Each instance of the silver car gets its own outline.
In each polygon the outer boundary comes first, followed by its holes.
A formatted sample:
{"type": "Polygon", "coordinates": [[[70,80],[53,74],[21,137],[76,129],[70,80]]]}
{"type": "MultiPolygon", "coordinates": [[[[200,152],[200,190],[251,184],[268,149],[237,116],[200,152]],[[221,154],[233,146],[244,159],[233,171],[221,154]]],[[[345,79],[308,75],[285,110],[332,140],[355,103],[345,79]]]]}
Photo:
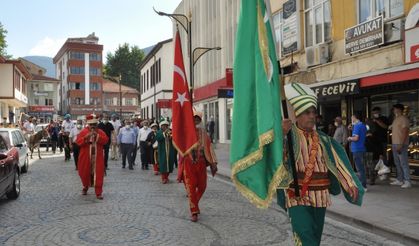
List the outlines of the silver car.
{"type": "Polygon", "coordinates": [[[21,130],[16,128],[0,128],[0,134],[5,140],[9,146],[17,148],[19,156],[19,160],[18,164],[20,171],[20,173],[25,173],[28,171],[29,165],[29,158],[28,154],[29,150],[27,142],[21,130]]]}

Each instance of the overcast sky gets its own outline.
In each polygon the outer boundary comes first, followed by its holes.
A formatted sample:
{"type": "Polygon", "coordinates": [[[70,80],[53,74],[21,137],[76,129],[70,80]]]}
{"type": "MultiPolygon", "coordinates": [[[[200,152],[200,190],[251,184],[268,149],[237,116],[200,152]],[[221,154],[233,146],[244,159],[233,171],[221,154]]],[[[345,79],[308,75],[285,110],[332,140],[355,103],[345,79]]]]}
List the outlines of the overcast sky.
{"type": "Polygon", "coordinates": [[[165,39],[172,37],[172,29],[171,20],[167,17],[159,17],[152,9],[153,5],[159,11],[172,13],[182,0],[69,0],[65,1],[49,0],[10,0],[1,2],[0,21],[8,32],[6,38],[8,46],[6,52],[16,58],[31,55],[37,55],[54,57],[67,38],[72,37],[85,37],[93,32],[99,37],[99,43],[104,45],[104,58],[109,51],[114,52],[120,44],[127,42],[131,45],[137,45],[141,48],[145,48],[165,39]]]}

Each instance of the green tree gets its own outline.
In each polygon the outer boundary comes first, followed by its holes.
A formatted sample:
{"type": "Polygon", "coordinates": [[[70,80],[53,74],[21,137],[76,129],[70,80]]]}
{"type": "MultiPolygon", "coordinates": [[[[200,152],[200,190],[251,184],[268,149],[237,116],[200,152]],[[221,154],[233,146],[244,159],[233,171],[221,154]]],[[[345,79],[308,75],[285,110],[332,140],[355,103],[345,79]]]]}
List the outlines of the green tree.
{"type": "Polygon", "coordinates": [[[108,76],[117,76],[121,75],[121,83],[128,86],[133,87],[139,90],[139,80],[140,82],[139,66],[145,56],[143,51],[136,45],[132,46],[126,43],[122,44],[124,45],[119,45],[118,49],[116,50],[114,54],[110,52],[107,55],[107,62],[104,69],[104,74],[108,76]]]}
{"type": "Polygon", "coordinates": [[[6,52],[7,45],[6,38],[7,31],[3,26],[1,22],[0,23],[0,55],[8,57],[7,53],[6,52]]]}

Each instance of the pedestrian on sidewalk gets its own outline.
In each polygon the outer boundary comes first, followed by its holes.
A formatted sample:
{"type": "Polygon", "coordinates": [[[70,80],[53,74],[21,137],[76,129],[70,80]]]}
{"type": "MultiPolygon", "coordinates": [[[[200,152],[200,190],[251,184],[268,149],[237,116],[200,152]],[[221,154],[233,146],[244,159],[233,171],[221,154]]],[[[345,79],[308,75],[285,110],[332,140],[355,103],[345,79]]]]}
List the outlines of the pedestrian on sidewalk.
{"type": "Polygon", "coordinates": [[[136,135],[132,127],[131,123],[129,119],[127,119],[123,128],[120,129],[117,140],[118,145],[122,155],[122,168],[125,168],[127,159],[128,159],[129,169],[133,170],[132,150],[133,152],[134,150],[135,143],[136,139],[136,135]]]}
{"type": "Polygon", "coordinates": [[[106,175],[106,170],[109,170],[108,166],[108,162],[109,152],[111,141],[113,131],[114,133],[114,128],[112,124],[109,121],[109,119],[107,115],[103,115],[103,121],[102,121],[98,124],[98,128],[105,132],[109,140],[104,146],[104,153],[105,169],[105,173],[106,175]]]}
{"type": "Polygon", "coordinates": [[[352,136],[348,137],[348,140],[351,144],[350,148],[352,153],[353,153],[353,157],[357,171],[359,174],[360,180],[365,191],[367,187],[366,174],[364,162],[364,159],[366,151],[366,146],[365,146],[367,130],[365,124],[360,121],[360,116],[356,113],[351,116],[352,124],[352,136]]]}
{"type": "Polygon", "coordinates": [[[94,187],[97,199],[103,200],[102,190],[104,175],[104,152],[103,147],[109,140],[105,132],[98,128],[98,117],[94,114],[86,115],[87,125],[77,136],[76,143],[80,148],[80,152],[78,166],[78,170],[83,186],[82,194],[86,195],[89,187],[94,187]]]}
{"type": "Polygon", "coordinates": [[[161,174],[162,181],[163,185],[169,182],[169,174],[173,172],[174,165],[177,161],[177,152],[174,147],[172,141],[172,133],[169,127],[169,122],[165,120],[160,123],[160,129],[156,135],[156,139],[158,143],[158,156],[159,170],[161,174]]]}
{"type": "Polygon", "coordinates": [[[76,142],[78,136],[83,128],[83,121],[79,119],[77,122],[76,127],[74,127],[71,131],[69,135],[69,137],[70,145],[69,143],[70,149],[70,151],[71,153],[72,151],[75,164],[75,170],[78,170],[78,163],[79,153],[80,149],[76,142]]]}
{"type": "Polygon", "coordinates": [[[399,185],[403,188],[411,188],[410,173],[408,158],[409,130],[410,125],[409,120],[404,114],[403,116],[404,104],[393,104],[393,110],[395,117],[392,124],[392,149],[394,162],[397,169],[397,180],[393,181],[390,185],[399,185]]]}
{"type": "Polygon", "coordinates": [[[112,131],[111,142],[111,160],[118,160],[119,151],[117,142],[117,138],[121,124],[119,120],[117,120],[117,118],[115,114],[113,114],[112,117],[111,123],[114,129],[113,133],[112,131]]]}
{"type": "Polygon", "coordinates": [[[288,210],[294,234],[295,245],[320,245],[326,210],[331,204],[330,194],[336,195],[340,193],[342,187],[345,196],[350,203],[361,205],[364,191],[357,177],[352,169],[345,151],[341,144],[321,131],[315,129],[317,102],[316,94],[305,84],[293,83],[285,86],[286,97],[293,108],[296,118],[295,126],[289,119],[284,119],[282,124],[284,136],[291,130],[293,137],[296,176],[298,181],[299,197],[295,191],[296,181],[290,183],[285,180],[292,180],[293,175],[290,170],[292,170],[288,161],[290,157],[284,142],[284,165],[289,165],[285,170],[284,177],[280,183],[277,200],[281,207],[288,210]]]}
{"type": "MultiPolygon", "coordinates": [[[[141,124],[140,119],[137,119],[133,118],[131,124],[132,129],[133,129],[137,140],[139,135],[140,129],[141,124]]],[[[134,148],[132,152],[131,153],[132,156],[133,166],[135,166],[136,156],[137,158],[137,153],[139,149],[139,145],[138,145],[137,141],[135,141],[134,146],[134,148]]]]}
{"type": "Polygon", "coordinates": [[[151,162],[153,166],[153,170],[155,175],[159,175],[158,148],[158,143],[156,139],[156,135],[158,130],[158,126],[157,123],[152,123],[150,127],[152,131],[149,134],[146,140],[147,144],[149,147],[149,156],[151,160],[151,162]]]}
{"type": "Polygon", "coordinates": [[[207,183],[207,166],[210,166],[213,177],[217,171],[217,160],[214,151],[212,147],[211,140],[206,131],[202,126],[202,113],[198,112],[194,112],[194,118],[196,131],[198,138],[198,145],[187,155],[183,159],[184,181],[188,196],[191,214],[192,214],[191,221],[196,222],[198,221],[198,213],[200,215],[199,202],[206,189],[207,183]]]}
{"type": "Polygon", "coordinates": [[[333,138],[335,140],[343,146],[345,147],[346,146],[348,142],[347,137],[348,139],[348,132],[347,128],[343,123],[342,118],[339,116],[338,115],[335,119],[334,126],[335,124],[336,129],[334,133],[333,138]]]}
{"type": "Polygon", "coordinates": [[[59,130],[59,126],[58,128],[57,123],[52,120],[51,119],[50,126],[49,125],[48,130],[50,138],[51,146],[53,155],[54,154],[56,153],[56,152],[58,140],[59,130]]]}

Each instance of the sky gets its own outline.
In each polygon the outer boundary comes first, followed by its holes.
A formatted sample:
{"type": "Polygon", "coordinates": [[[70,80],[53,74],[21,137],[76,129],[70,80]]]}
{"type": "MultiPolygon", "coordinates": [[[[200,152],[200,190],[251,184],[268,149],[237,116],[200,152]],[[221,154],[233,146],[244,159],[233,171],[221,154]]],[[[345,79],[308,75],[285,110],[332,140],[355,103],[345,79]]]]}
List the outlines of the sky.
{"type": "Polygon", "coordinates": [[[7,46],[6,52],[14,58],[32,55],[36,55],[54,57],[68,37],[85,37],[94,32],[99,39],[99,43],[104,45],[103,57],[109,52],[115,52],[119,44],[127,43],[131,45],[136,45],[142,49],[172,37],[172,23],[168,17],[159,16],[152,10],[153,6],[159,11],[172,13],[182,0],[14,0],[10,1],[1,1],[0,22],[8,32],[6,36],[7,46]]]}

